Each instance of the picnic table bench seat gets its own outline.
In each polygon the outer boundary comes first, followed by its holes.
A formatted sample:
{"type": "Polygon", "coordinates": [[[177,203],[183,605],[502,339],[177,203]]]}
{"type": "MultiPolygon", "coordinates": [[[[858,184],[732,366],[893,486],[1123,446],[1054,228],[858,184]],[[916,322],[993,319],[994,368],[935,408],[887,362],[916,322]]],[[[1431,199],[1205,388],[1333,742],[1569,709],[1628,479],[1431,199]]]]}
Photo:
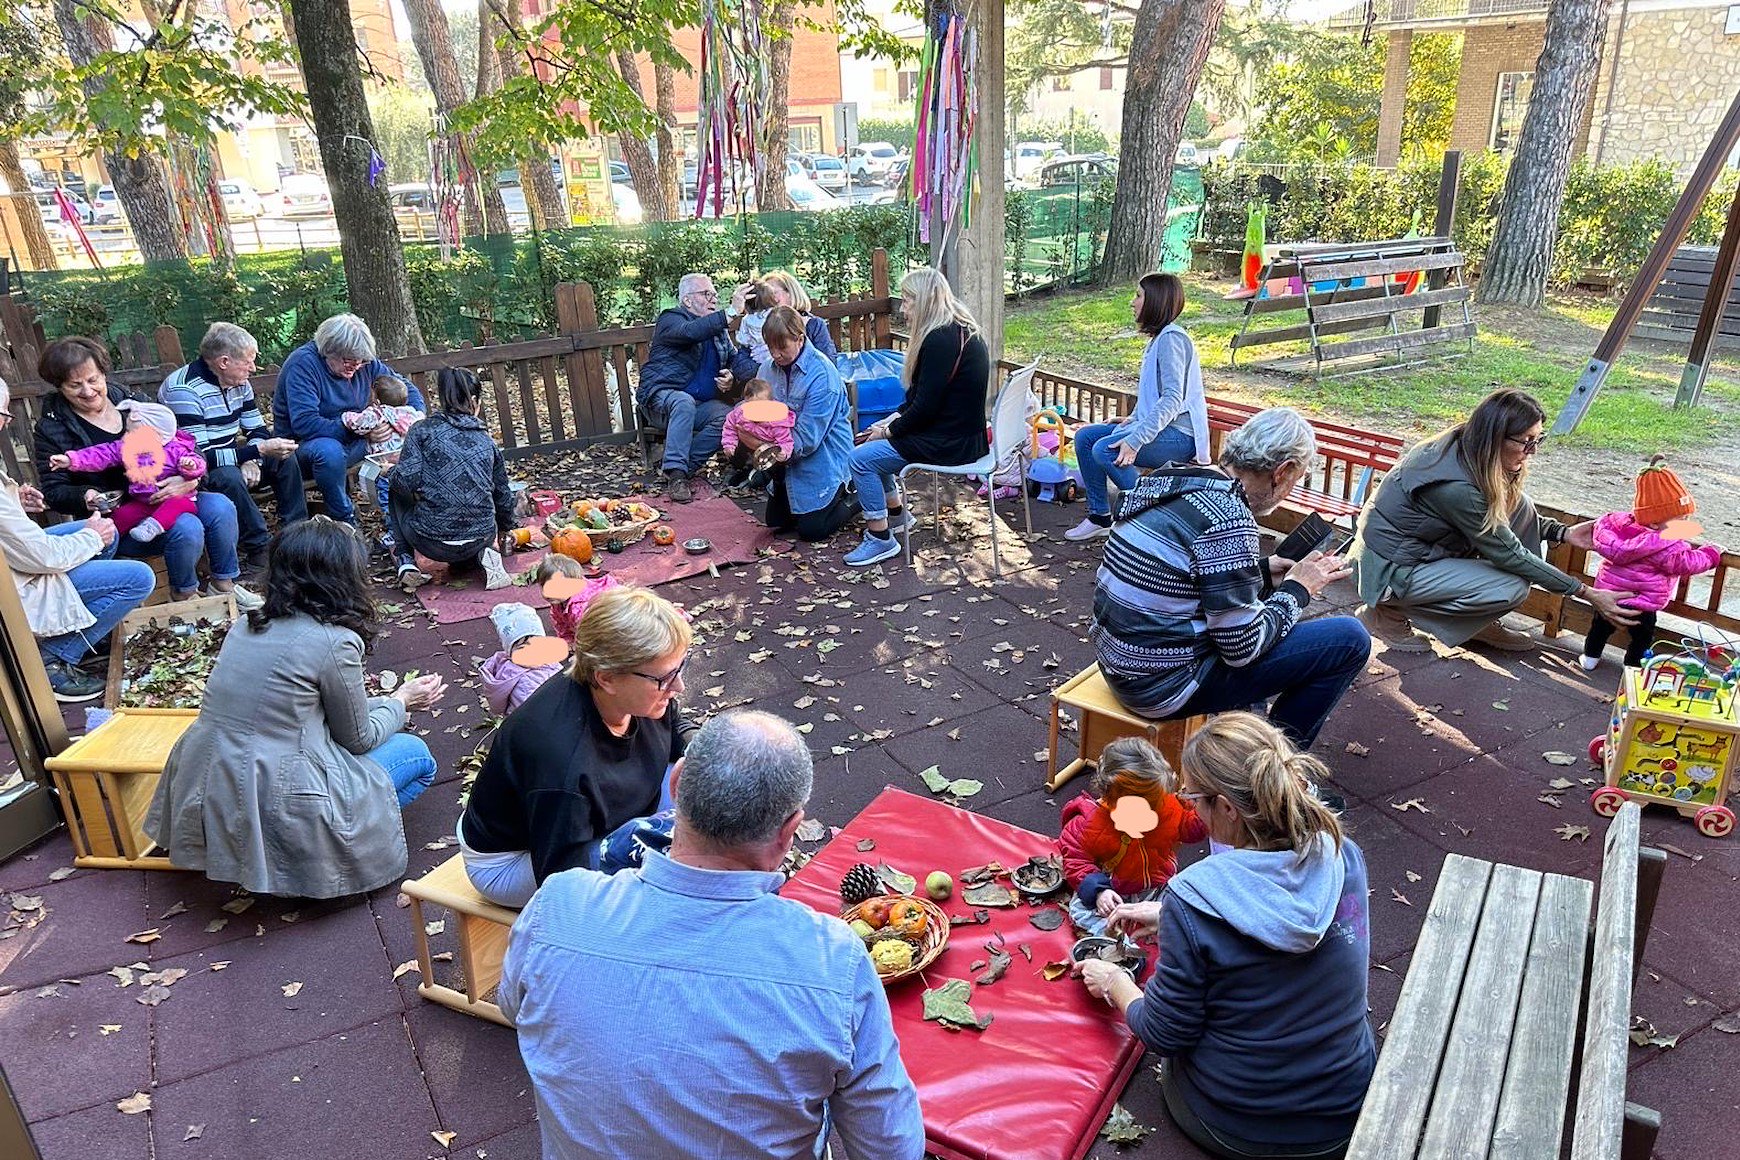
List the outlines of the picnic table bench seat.
{"type": "Polygon", "coordinates": [[[1664,855],[1639,845],[1639,808],[1629,802],[1613,820],[1605,840],[1599,900],[1591,930],[1592,883],[1450,853],[1445,861],[1347,1156],[1349,1160],[1473,1157],[1549,1160],[1564,1153],[1576,1160],[1648,1160],[1660,1122],[1657,1113],[1625,1102],[1632,988],[1659,887],[1664,855]]]}
{"type": "MultiPolygon", "coordinates": [[[[1312,512],[1350,529],[1362,506],[1383,475],[1392,469],[1410,445],[1405,438],[1313,418],[1309,420],[1318,444],[1318,463],[1314,475],[1299,484],[1275,513],[1264,520],[1286,531],[1312,512]]],[[[1207,401],[1211,448],[1217,460],[1227,436],[1265,408],[1258,405],[1211,397],[1207,401]]]]}

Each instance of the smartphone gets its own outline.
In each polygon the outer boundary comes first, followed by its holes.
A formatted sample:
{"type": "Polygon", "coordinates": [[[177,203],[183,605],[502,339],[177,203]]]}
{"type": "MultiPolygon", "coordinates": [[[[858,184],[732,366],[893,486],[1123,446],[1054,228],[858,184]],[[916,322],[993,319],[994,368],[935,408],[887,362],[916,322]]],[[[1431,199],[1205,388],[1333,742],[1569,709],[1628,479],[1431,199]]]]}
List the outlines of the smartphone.
{"type": "Polygon", "coordinates": [[[1335,534],[1335,529],[1316,512],[1307,515],[1293,531],[1276,546],[1274,555],[1297,562],[1313,552],[1325,549],[1335,534]]]}

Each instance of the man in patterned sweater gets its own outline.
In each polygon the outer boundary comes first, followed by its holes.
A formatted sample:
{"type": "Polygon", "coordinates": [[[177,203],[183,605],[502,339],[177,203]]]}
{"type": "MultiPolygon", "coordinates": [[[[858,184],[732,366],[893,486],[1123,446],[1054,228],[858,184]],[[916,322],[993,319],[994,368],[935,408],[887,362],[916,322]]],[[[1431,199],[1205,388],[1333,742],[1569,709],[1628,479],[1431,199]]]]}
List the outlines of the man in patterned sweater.
{"type": "Polygon", "coordinates": [[[230,499],[236,508],[243,572],[254,572],[263,567],[271,534],[248,489],[265,477],[277,498],[280,523],[284,526],[307,517],[300,471],[295,468],[296,441],[271,437],[248,377],[254,373],[258,348],[253,335],[237,325],[221,321],[211,324],[200,344],[199,359],[171,373],[159,387],[158,400],[173,411],[179,429],[193,436],[206,460],[207,472],[203,486],[230,499]]]}
{"type": "Polygon", "coordinates": [[[1311,427],[1295,410],[1277,407],[1260,413],[1228,437],[1217,466],[1162,469],[1149,475],[1124,497],[1097,578],[1091,638],[1106,682],[1125,705],[1142,716],[1161,719],[1247,708],[1274,698],[1268,717],[1303,749],[1311,743],[1370,655],[1370,636],[1354,617],[1336,616],[1300,622],[1300,612],[1321,589],[1350,573],[1344,559],[1315,553],[1300,561],[1260,558],[1256,516],[1273,510],[1309,471],[1316,449],[1311,427]]]}

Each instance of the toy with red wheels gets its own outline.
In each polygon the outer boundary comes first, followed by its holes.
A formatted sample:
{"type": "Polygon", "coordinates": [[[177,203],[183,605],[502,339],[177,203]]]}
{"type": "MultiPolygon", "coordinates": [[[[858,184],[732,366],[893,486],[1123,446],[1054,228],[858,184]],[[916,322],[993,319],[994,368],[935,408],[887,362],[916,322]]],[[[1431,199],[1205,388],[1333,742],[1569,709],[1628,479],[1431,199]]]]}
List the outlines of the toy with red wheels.
{"type": "Polygon", "coordinates": [[[1604,733],[1592,739],[1588,747],[1588,756],[1592,763],[1599,765],[1603,764],[1606,747],[1607,738],[1604,733]]]}
{"type": "Polygon", "coordinates": [[[1611,818],[1617,815],[1622,807],[1628,799],[1627,795],[1623,790],[1609,786],[1602,786],[1595,790],[1591,798],[1591,805],[1594,811],[1602,817],[1611,818]]]}
{"type": "Polygon", "coordinates": [[[1694,816],[1694,823],[1699,833],[1707,837],[1716,838],[1726,837],[1733,831],[1735,824],[1735,813],[1725,805],[1715,804],[1700,808],[1694,816]]]}

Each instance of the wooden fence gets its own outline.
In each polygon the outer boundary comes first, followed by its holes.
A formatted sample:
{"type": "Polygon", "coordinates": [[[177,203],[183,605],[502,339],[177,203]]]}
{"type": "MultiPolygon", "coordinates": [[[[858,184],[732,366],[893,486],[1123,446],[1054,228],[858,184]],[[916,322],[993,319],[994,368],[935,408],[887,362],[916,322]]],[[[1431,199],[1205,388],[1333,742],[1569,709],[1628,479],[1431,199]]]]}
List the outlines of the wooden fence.
{"type": "MultiPolygon", "coordinates": [[[[388,364],[427,391],[442,367],[462,367],[476,372],[485,384],[484,419],[510,458],[632,438],[638,425],[633,393],[653,335],[653,324],[599,330],[594,290],[587,283],[566,283],[556,286],[557,334],[521,342],[475,346],[388,359],[388,364]]],[[[37,359],[46,338],[29,305],[0,294],[0,318],[5,340],[0,346],[0,376],[11,385],[13,422],[0,443],[6,473],[18,481],[36,481],[32,440],[42,398],[52,389],[36,375],[37,359]]],[[[872,291],[869,297],[814,305],[813,313],[827,321],[833,340],[844,351],[890,346],[894,299],[890,298],[888,253],[878,248],[872,255],[872,291]]],[[[151,397],[166,376],[187,361],[174,327],[158,326],[150,336],[122,335],[116,342],[120,356],[108,379],[130,391],[151,397]]],[[[250,380],[262,404],[268,406],[278,375],[272,368],[250,380]]]]}

